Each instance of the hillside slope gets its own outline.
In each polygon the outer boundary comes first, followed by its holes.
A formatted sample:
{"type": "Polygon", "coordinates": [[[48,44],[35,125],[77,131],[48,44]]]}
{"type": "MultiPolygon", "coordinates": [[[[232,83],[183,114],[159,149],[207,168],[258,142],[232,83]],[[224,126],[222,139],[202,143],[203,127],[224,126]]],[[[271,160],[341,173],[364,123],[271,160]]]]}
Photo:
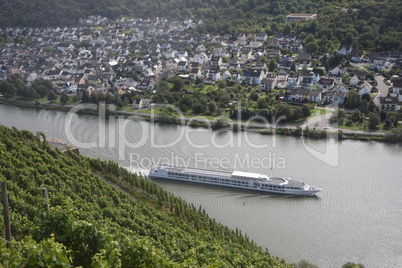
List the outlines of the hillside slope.
{"type": "Polygon", "coordinates": [[[66,156],[59,149],[54,150],[39,137],[45,138],[43,134],[35,135],[29,132],[10,129],[0,125],[0,181],[7,181],[12,233],[11,249],[6,247],[4,228],[3,215],[0,215],[0,251],[1,257],[0,266],[11,267],[19,267],[23,265],[34,267],[47,267],[51,266],[70,267],[68,265],[88,267],[180,267],[213,265],[217,267],[289,267],[284,261],[273,258],[243,235],[224,226],[209,218],[202,208],[197,209],[193,206],[167,192],[151,181],[131,173],[112,162],[105,162],[76,155],[70,151],[66,156]],[[48,188],[50,209],[47,213],[44,209],[45,202],[41,192],[43,187],[48,188]],[[130,193],[135,199],[106,183],[102,178],[112,181],[130,193]]]}
{"type": "Polygon", "coordinates": [[[89,15],[100,15],[115,19],[121,16],[140,17],[144,18],[153,17],[175,18],[182,20],[189,18],[200,19],[205,23],[196,30],[200,33],[210,33],[214,32],[234,34],[238,32],[264,32],[270,35],[277,33],[293,33],[303,36],[313,33],[321,49],[340,43],[350,44],[357,50],[395,51],[402,50],[402,6],[399,0],[379,1],[364,0],[360,1],[321,1],[249,0],[225,0],[221,1],[215,0],[171,0],[167,1],[157,0],[148,1],[138,0],[95,1],[91,0],[55,0],[50,2],[45,0],[26,1],[22,0],[0,0],[0,27],[15,26],[26,26],[33,27],[54,26],[77,25],[80,18],[85,18],[89,15]],[[307,23],[287,23],[285,16],[290,13],[318,13],[318,20],[307,23]]]}

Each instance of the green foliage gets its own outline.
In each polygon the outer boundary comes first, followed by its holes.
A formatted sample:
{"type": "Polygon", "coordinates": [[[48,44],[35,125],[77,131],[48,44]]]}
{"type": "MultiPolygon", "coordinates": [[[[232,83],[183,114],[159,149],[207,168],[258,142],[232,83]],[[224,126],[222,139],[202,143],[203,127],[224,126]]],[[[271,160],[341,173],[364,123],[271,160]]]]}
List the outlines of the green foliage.
{"type": "Polygon", "coordinates": [[[226,88],[227,85],[225,80],[220,80],[217,84],[217,85],[219,89],[223,89],[226,88]]]}
{"type": "Polygon", "coordinates": [[[350,89],[349,94],[345,103],[345,107],[350,108],[348,109],[360,108],[362,100],[361,101],[361,97],[359,93],[353,90],[351,90],[350,89]]]}
{"type": "Polygon", "coordinates": [[[61,94],[60,98],[60,102],[64,105],[69,101],[69,97],[65,91],[64,90],[61,94]]]}
{"type": "Polygon", "coordinates": [[[300,260],[297,264],[293,264],[294,268],[318,268],[318,266],[313,264],[312,264],[306,260],[300,260]]]}
{"type": "Polygon", "coordinates": [[[277,67],[277,61],[276,63],[275,59],[271,59],[269,63],[268,68],[270,72],[274,71],[277,67]]]}
{"type": "Polygon", "coordinates": [[[343,266],[342,264],[342,268],[365,268],[365,266],[364,265],[360,263],[358,264],[352,262],[349,262],[345,263],[343,266]]]}
{"type": "Polygon", "coordinates": [[[176,77],[172,79],[173,86],[172,90],[175,91],[180,91],[183,87],[184,84],[182,79],[180,77],[176,77]]]}
{"type": "Polygon", "coordinates": [[[5,241],[0,241],[0,266],[11,267],[164,267],[199,267],[213,264],[219,267],[290,267],[281,260],[273,258],[246,237],[218,223],[213,219],[209,218],[205,210],[194,206],[166,191],[147,178],[130,172],[111,161],[103,161],[76,155],[70,151],[63,153],[58,149],[54,150],[39,138],[46,139],[43,134],[34,135],[30,132],[7,128],[0,125],[0,180],[7,182],[13,240],[11,248],[7,249],[5,241]],[[50,210],[45,212],[41,188],[48,188],[50,210]],[[118,184],[129,193],[131,197],[106,183],[103,178],[118,184]]]}
{"type": "Polygon", "coordinates": [[[381,121],[380,119],[380,115],[378,113],[374,112],[372,112],[371,114],[370,112],[369,119],[369,128],[372,129],[376,129],[378,125],[379,125],[381,121]]]}
{"type": "MultiPolygon", "coordinates": [[[[273,1],[252,1],[248,0],[232,1],[205,0],[195,1],[169,1],[155,0],[150,3],[144,0],[90,1],[67,0],[63,1],[55,0],[50,6],[45,0],[37,0],[33,6],[30,2],[20,0],[5,0],[0,11],[0,26],[29,26],[34,27],[45,26],[60,26],[76,24],[80,18],[84,18],[89,15],[102,15],[114,20],[121,16],[140,16],[144,18],[154,17],[185,18],[202,19],[204,23],[196,29],[198,33],[215,32],[233,34],[237,32],[265,32],[270,35],[280,32],[285,34],[294,33],[300,35],[313,35],[316,42],[321,52],[331,53],[339,43],[350,44],[357,50],[381,50],[386,51],[393,50],[400,51],[402,46],[401,39],[401,6],[399,0],[379,1],[371,1],[367,0],[357,1],[287,1],[283,0],[273,1]],[[307,22],[287,22],[285,15],[290,13],[318,13],[317,19],[307,22]],[[349,8],[348,13],[341,10],[345,7],[349,8]],[[267,23],[267,17],[273,19],[267,23]]],[[[10,42],[11,37],[7,36],[0,38],[0,42],[10,42]]],[[[27,42],[21,38],[15,41],[22,43],[27,42]]],[[[313,44],[310,37],[308,44],[313,44]]]]}
{"type": "Polygon", "coordinates": [[[402,142],[402,128],[400,127],[398,128],[394,128],[389,131],[391,132],[386,133],[385,136],[385,140],[391,142],[402,142]]]}
{"type": "Polygon", "coordinates": [[[53,90],[51,90],[50,92],[49,90],[47,97],[48,101],[55,101],[57,98],[57,96],[53,90]]]}

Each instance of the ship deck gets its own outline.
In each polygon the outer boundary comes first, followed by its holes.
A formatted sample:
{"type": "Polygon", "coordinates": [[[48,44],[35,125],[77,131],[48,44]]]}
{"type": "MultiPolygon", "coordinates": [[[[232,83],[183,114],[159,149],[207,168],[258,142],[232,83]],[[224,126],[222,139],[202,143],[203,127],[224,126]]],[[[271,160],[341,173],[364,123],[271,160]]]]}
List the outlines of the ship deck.
{"type": "Polygon", "coordinates": [[[173,166],[159,166],[162,168],[173,171],[181,172],[186,174],[190,174],[207,176],[223,178],[228,179],[232,179],[248,181],[250,180],[257,181],[264,183],[278,185],[286,185],[292,187],[298,187],[302,188],[305,184],[297,180],[286,180],[282,178],[272,177],[269,178],[269,181],[266,181],[256,178],[257,173],[237,172],[230,173],[232,172],[216,171],[203,169],[191,168],[181,168],[173,166]],[[234,174],[240,173],[244,175],[251,174],[249,179],[235,178],[231,177],[233,173],[234,174]]]}

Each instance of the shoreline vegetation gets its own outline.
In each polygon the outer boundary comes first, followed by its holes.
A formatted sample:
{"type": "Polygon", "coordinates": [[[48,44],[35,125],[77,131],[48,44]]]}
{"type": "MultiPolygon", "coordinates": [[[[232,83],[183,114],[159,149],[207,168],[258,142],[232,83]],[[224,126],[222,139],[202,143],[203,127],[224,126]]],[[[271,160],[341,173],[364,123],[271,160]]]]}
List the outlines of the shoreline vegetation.
{"type": "MultiPolygon", "coordinates": [[[[245,127],[243,122],[232,121],[230,125],[225,119],[218,119],[216,120],[208,119],[208,124],[205,119],[199,120],[195,118],[188,118],[184,116],[185,123],[190,121],[189,126],[195,128],[211,128],[212,130],[245,131],[250,131],[264,135],[271,135],[275,134],[287,136],[299,137],[315,139],[326,139],[333,138],[337,140],[347,140],[372,141],[396,143],[402,142],[402,134],[400,129],[395,129],[386,133],[382,132],[375,133],[371,132],[356,131],[349,133],[345,133],[341,128],[335,131],[323,130],[308,127],[302,128],[300,124],[295,124],[290,127],[288,123],[284,127],[268,128],[262,126],[254,125],[245,127]]],[[[54,110],[66,112],[70,111],[73,105],[51,104],[41,104],[37,102],[30,102],[19,100],[12,100],[0,99],[0,104],[12,105],[21,107],[39,109],[54,110]]],[[[133,116],[139,117],[146,121],[151,121],[151,114],[143,113],[137,113],[125,111],[115,111],[111,112],[106,109],[106,116],[122,116],[126,118],[133,116]]],[[[163,115],[154,115],[153,120],[157,123],[179,125],[183,123],[177,116],[163,115]]],[[[76,112],[80,114],[99,115],[99,111],[92,109],[83,109],[76,112]]]]}

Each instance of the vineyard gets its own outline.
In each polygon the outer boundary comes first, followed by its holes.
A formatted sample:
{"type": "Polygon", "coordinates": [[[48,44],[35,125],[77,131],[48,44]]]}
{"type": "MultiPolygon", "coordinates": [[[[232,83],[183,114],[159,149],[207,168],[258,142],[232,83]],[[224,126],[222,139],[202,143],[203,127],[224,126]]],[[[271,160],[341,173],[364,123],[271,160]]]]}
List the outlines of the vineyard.
{"type": "Polygon", "coordinates": [[[290,267],[281,259],[271,257],[267,250],[263,250],[238,230],[232,230],[210,218],[204,209],[198,208],[173,195],[145,177],[131,173],[113,162],[79,156],[70,151],[63,153],[58,149],[52,149],[43,133],[34,134],[28,131],[8,128],[0,125],[0,181],[6,181],[12,240],[7,242],[4,225],[3,210],[0,219],[0,266],[9,267],[197,267],[205,266],[222,267],[290,267]],[[48,191],[48,204],[43,195],[43,187],[48,191]],[[111,184],[120,186],[114,188],[111,184]]]}

